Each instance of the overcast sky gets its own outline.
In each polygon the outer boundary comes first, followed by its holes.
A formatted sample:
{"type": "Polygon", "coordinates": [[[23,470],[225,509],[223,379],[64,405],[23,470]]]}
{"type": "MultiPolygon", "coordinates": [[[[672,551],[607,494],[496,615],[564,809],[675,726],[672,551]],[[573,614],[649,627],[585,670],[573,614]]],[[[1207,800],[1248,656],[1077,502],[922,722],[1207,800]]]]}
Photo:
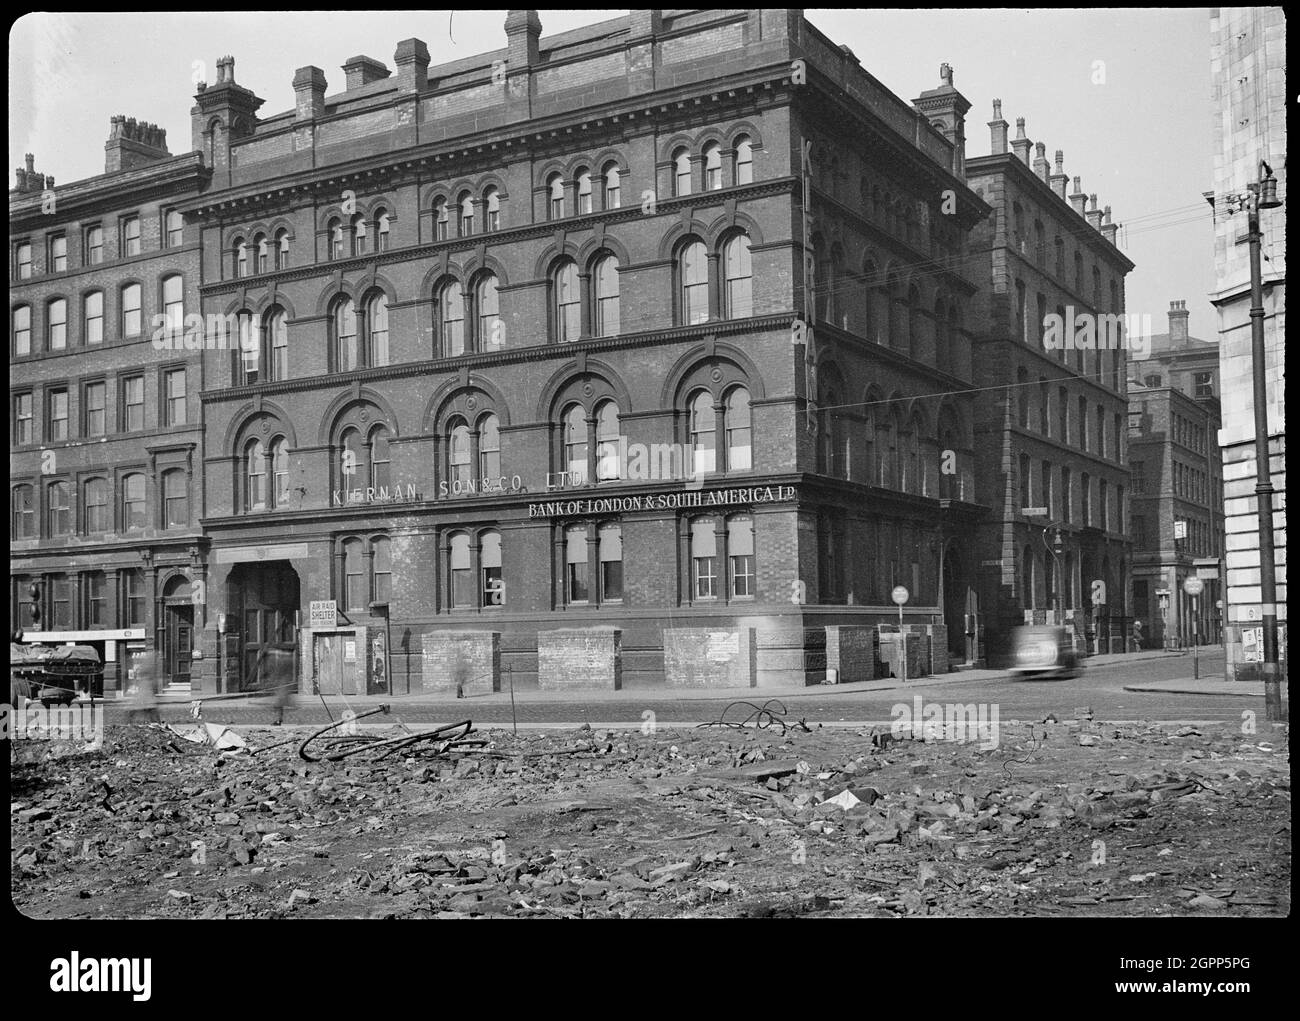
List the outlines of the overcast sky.
{"type": "MultiPolygon", "coordinates": [[[[1192,336],[1213,339],[1216,319],[1205,294],[1214,286],[1212,220],[1201,193],[1213,187],[1208,8],[1163,10],[947,11],[808,10],[809,20],[838,43],[846,43],[875,77],[906,101],[937,85],[942,61],[954,65],[956,85],[973,104],[967,120],[968,156],[988,154],[992,98],[1001,98],[1007,121],[1025,116],[1027,137],[1065,152],[1065,169],[1122,224],[1121,249],[1138,265],[1127,281],[1127,311],[1152,315],[1153,332],[1163,333],[1170,299],[1187,299],[1192,336]]],[[[32,151],[37,169],[63,183],[103,173],[103,146],[114,113],[153,122],[166,130],[172,153],[188,150],[195,80],[216,81],[216,58],[229,53],[236,58],[236,80],[264,99],[263,116],[291,109],[293,71],[311,63],[324,69],[331,94],[342,89],[342,64],[357,53],[374,56],[392,68],[396,42],[415,36],[427,42],[433,64],[504,46],[504,11],[412,12],[335,13],[28,14],[13,26],[10,37],[10,173],[32,151]]],[[[617,10],[542,10],[544,36],[624,14],[617,10]]]]}

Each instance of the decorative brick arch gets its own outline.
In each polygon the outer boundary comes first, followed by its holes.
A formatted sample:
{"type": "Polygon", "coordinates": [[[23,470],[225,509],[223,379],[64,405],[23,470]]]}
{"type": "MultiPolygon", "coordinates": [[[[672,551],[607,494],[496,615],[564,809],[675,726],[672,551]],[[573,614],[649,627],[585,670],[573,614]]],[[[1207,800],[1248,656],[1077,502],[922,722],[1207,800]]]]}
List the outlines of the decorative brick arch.
{"type": "MultiPolygon", "coordinates": [[[[765,398],[765,388],[762,377],[757,367],[744,351],[731,344],[718,342],[711,347],[703,344],[693,347],[679,357],[667,373],[660,400],[660,409],[677,409],[688,388],[698,385],[694,377],[701,368],[713,362],[726,362],[733,365],[749,390],[753,401],[765,398]]],[[[715,379],[714,384],[721,382],[715,379]]]]}
{"type": "Polygon", "coordinates": [[[583,242],[579,249],[576,257],[580,267],[589,268],[591,261],[599,251],[610,251],[618,260],[621,268],[629,265],[632,261],[625,246],[616,238],[607,233],[598,238],[592,237],[583,242]]]}
{"type": "Polygon", "coordinates": [[[537,406],[537,421],[553,422],[559,410],[559,403],[571,385],[578,384],[584,376],[591,376],[601,380],[609,387],[622,413],[631,413],[634,409],[630,394],[618,373],[605,363],[594,359],[587,359],[584,370],[579,370],[579,362],[576,358],[554,372],[542,390],[537,406]]]}
{"type": "Polygon", "coordinates": [[[426,435],[437,434],[440,425],[450,416],[458,413],[472,418],[488,409],[497,415],[502,426],[510,426],[509,406],[502,391],[482,375],[470,374],[465,383],[458,377],[445,381],[434,393],[426,404],[421,420],[421,430],[426,435]],[[456,401],[477,391],[485,395],[493,405],[486,409],[476,409],[453,407],[456,401]]]}
{"type": "Polygon", "coordinates": [[[277,423],[267,430],[257,432],[267,437],[277,434],[284,434],[292,451],[298,448],[296,432],[291,418],[278,403],[263,400],[259,407],[254,401],[243,405],[232,417],[224,435],[222,452],[238,456],[246,442],[252,438],[258,420],[267,419],[277,423]]]}
{"type": "Polygon", "coordinates": [[[332,446],[339,421],[357,404],[371,404],[380,411],[384,419],[383,423],[394,438],[402,435],[396,413],[387,399],[373,389],[362,386],[349,389],[334,398],[322,414],[317,441],[320,446],[332,446]]]}

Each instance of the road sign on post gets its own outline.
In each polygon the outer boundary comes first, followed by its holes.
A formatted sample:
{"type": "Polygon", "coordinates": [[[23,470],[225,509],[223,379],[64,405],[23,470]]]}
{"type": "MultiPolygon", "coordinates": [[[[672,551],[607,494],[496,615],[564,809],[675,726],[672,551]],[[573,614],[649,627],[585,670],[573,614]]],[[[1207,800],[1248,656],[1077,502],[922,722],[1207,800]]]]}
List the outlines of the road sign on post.
{"type": "Polygon", "coordinates": [[[1199,577],[1187,577],[1183,584],[1183,590],[1189,597],[1192,603],[1191,610],[1192,637],[1194,656],[1194,679],[1199,679],[1198,604],[1198,599],[1204,588],[1204,583],[1199,577]]]}
{"type": "Polygon", "coordinates": [[[901,664],[902,680],[907,681],[907,636],[903,629],[903,605],[908,601],[910,594],[906,586],[898,585],[891,590],[891,598],[899,606],[900,657],[901,664]]]}

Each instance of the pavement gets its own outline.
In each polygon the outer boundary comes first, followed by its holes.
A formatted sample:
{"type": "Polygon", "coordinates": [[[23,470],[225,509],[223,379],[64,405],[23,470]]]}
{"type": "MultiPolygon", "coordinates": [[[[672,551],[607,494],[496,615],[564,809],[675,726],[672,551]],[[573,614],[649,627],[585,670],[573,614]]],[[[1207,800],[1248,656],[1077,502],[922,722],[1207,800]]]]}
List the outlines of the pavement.
{"type": "MultiPolygon", "coordinates": [[[[859,694],[957,684],[968,684],[1009,677],[1006,669],[968,669],[904,680],[895,677],[830,685],[747,688],[712,688],[690,689],[661,687],[612,690],[517,690],[512,698],[516,704],[539,704],[580,701],[587,704],[633,702],[643,705],[656,702],[718,701],[729,697],[761,703],[771,698],[832,699],[859,694]]],[[[508,689],[499,692],[470,694],[459,700],[447,692],[415,692],[408,694],[347,695],[345,700],[357,712],[386,703],[408,707],[459,705],[465,707],[510,705],[512,694],[508,689]]],[[[1123,688],[1127,691],[1198,695],[1228,695],[1262,698],[1263,683],[1230,682],[1212,678],[1194,679],[1190,677],[1134,683],[1123,688]]],[[[1085,661],[1089,668],[1144,664],[1155,660],[1186,657],[1185,652],[1157,650],[1092,656],[1085,661]]],[[[202,701],[239,708],[262,700],[226,695],[196,697],[202,701]]],[[[196,696],[176,698],[159,697],[159,706],[189,704],[196,696]]],[[[299,695],[299,699],[310,700],[317,696],[299,695]]]]}

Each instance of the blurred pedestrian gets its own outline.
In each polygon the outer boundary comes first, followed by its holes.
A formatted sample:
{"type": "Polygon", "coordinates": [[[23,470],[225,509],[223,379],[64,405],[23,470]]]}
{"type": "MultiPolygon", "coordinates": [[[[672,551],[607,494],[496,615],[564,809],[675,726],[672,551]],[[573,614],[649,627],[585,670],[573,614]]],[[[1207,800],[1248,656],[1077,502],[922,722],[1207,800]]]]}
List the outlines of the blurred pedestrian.
{"type": "Polygon", "coordinates": [[[1133,624],[1131,638],[1134,653],[1142,650],[1143,646],[1143,626],[1141,620],[1135,619],[1133,624]]]}
{"type": "Polygon", "coordinates": [[[465,697],[464,688],[469,679],[469,665],[462,649],[458,649],[452,667],[452,676],[455,683],[456,696],[459,700],[465,697]]]}
{"type": "Polygon", "coordinates": [[[283,721],[284,709],[292,705],[292,697],[295,686],[293,655],[292,650],[283,648],[270,648],[265,655],[262,668],[263,686],[271,696],[276,715],[272,725],[281,725],[283,721]]]}
{"type": "Polygon", "coordinates": [[[157,694],[161,684],[161,670],[159,657],[156,651],[148,650],[136,655],[134,671],[134,696],[126,716],[130,722],[161,722],[157,704],[157,694]]]}

